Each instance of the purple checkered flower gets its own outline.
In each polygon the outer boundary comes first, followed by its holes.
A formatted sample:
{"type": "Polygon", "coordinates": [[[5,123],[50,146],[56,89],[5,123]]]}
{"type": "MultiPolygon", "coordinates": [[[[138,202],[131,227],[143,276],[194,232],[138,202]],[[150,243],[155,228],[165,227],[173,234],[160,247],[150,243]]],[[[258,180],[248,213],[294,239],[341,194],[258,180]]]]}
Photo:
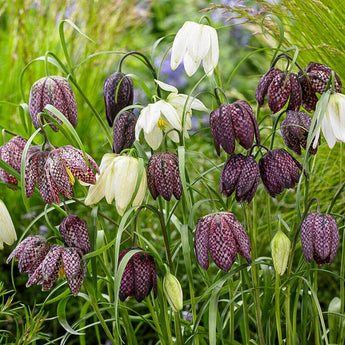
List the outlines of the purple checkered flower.
{"type": "Polygon", "coordinates": [[[116,117],[113,130],[113,153],[120,154],[122,150],[127,149],[131,147],[135,140],[135,129],[137,118],[133,113],[129,111],[125,111],[116,117]]]}
{"type": "Polygon", "coordinates": [[[148,186],[152,196],[155,200],[160,194],[165,200],[170,201],[173,194],[178,201],[182,194],[182,184],[179,171],[179,164],[178,157],[175,153],[167,152],[160,152],[152,155],[148,163],[147,170],[147,176],[148,186]]]}
{"type": "Polygon", "coordinates": [[[251,247],[248,237],[245,230],[242,225],[237,219],[233,213],[229,212],[219,212],[221,213],[212,214],[199,218],[196,227],[194,244],[197,261],[204,270],[207,270],[209,266],[209,253],[217,266],[225,272],[229,271],[231,267],[236,259],[238,253],[246,259],[250,265],[251,259],[250,255],[251,247]]]}
{"type": "Polygon", "coordinates": [[[75,247],[80,249],[84,255],[90,252],[90,242],[89,235],[87,227],[87,224],[85,220],[75,215],[69,215],[64,218],[59,227],[59,230],[64,239],[65,243],[70,247],[75,247]]]}
{"type": "Polygon", "coordinates": [[[115,118],[119,111],[133,103],[133,83],[131,78],[120,72],[115,72],[108,77],[105,81],[103,86],[104,92],[105,107],[106,111],[106,116],[108,123],[110,127],[113,125],[115,118]]]}
{"type": "MultiPolygon", "coordinates": [[[[131,257],[124,270],[120,286],[119,297],[121,301],[124,301],[127,297],[131,296],[135,296],[136,300],[140,302],[149,295],[152,287],[154,291],[154,296],[157,297],[157,283],[155,263],[153,257],[143,252],[138,252],[131,257]]],[[[119,264],[125,255],[125,254],[132,250],[140,249],[142,248],[136,247],[123,250],[119,255],[119,264]]]]}
{"type": "Polygon", "coordinates": [[[241,154],[234,154],[236,155],[231,155],[225,163],[221,172],[219,184],[220,193],[228,197],[236,190],[235,199],[240,203],[247,201],[248,204],[253,198],[260,180],[260,174],[259,167],[253,156],[245,156],[241,154]]]}
{"type": "MultiPolygon", "coordinates": [[[[299,73],[299,79],[302,89],[302,106],[308,111],[312,111],[316,109],[316,105],[318,100],[316,93],[321,94],[326,91],[326,87],[331,75],[332,69],[325,65],[317,63],[310,62],[304,70],[305,74],[301,71],[299,73]]],[[[338,75],[334,73],[335,78],[334,83],[335,92],[340,93],[342,85],[341,81],[338,75]]]]}
{"type": "MultiPolygon", "coordinates": [[[[41,126],[37,117],[43,111],[45,106],[49,104],[53,106],[61,112],[69,121],[73,127],[76,127],[78,121],[76,100],[72,89],[67,79],[57,76],[51,76],[42,78],[35,82],[31,88],[29,102],[29,109],[32,121],[36,130],[41,126]]],[[[57,127],[51,124],[51,128],[55,131],[59,131],[57,127]]],[[[52,114],[51,115],[62,125],[62,121],[52,114]]],[[[45,121],[49,122],[51,121],[47,120],[45,121]]]]}
{"type": "Polygon", "coordinates": [[[336,255],[339,241],[339,233],[336,221],[331,215],[315,212],[307,215],[301,226],[301,240],[304,256],[307,263],[310,263],[313,258],[319,266],[332,263],[336,255]]]}
{"type": "MultiPolygon", "coordinates": [[[[273,197],[282,192],[286,188],[293,188],[299,179],[299,172],[302,168],[301,164],[294,158],[284,149],[274,149],[276,150],[271,150],[264,154],[259,161],[259,166],[261,178],[265,188],[269,194],[273,197]]],[[[305,173],[306,177],[308,178],[307,174],[305,173]]]]}
{"type": "MultiPolygon", "coordinates": [[[[22,153],[27,141],[20,136],[15,136],[2,146],[0,148],[0,158],[6,163],[16,170],[17,172],[21,172],[21,163],[22,153]]],[[[18,183],[17,179],[12,175],[5,171],[4,169],[0,168],[0,177],[3,182],[8,184],[17,185],[18,183]]]]}

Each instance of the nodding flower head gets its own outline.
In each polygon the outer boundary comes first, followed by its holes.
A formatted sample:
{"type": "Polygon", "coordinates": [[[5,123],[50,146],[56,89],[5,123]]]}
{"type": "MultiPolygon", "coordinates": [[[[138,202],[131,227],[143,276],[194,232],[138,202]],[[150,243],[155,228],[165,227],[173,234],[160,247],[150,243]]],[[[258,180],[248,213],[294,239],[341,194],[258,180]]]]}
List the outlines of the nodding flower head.
{"type": "Polygon", "coordinates": [[[309,263],[314,259],[319,266],[332,263],[336,255],[339,241],[339,232],[336,221],[331,215],[315,212],[307,215],[301,226],[301,240],[304,256],[307,263],[309,263]]]}
{"type": "Polygon", "coordinates": [[[133,113],[129,111],[125,111],[116,117],[113,130],[113,152],[119,154],[120,154],[122,150],[127,149],[131,147],[135,140],[135,129],[137,118],[133,113]]]}
{"type": "MultiPolygon", "coordinates": [[[[57,76],[53,76],[49,77],[45,77],[40,79],[33,84],[30,91],[29,106],[30,115],[35,128],[37,129],[41,126],[37,117],[39,113],[43,112],[45,106],[49,104],[53,106],[61,112],[69,121],[73,127],[76,127],[78,121],[76,100],[72,89],[67,79],[57,76]]],[[[57,127],[51,124],[51,128],[55,131],[59,131],[57,127]]],[[[52,114],[53,117],[61,124],[62,124],[61,120],[52,114]]],[[[51,121],[47,120],[45,121],[49,122],[51,121]]]]}
{"type": "Polygon", "coordinates": [[[207,270],[209,266],[209,260],[208,253],[209,253],[217,266],[224,271],[228,272],[235,260],[238,253],[251,263],[251,259],[250,255],[251,247],[248,237],[245,230],[242,225],[237,219],[233,213],[229,212],[220,212],[222,213],[212,214],[199,218],[196,227],[194,244],[197,261],[204,270],[207,270]]]}
{"type": "Polygon", "coordinates": [[[127,106],[132,105],[133,101],[133,83],[131,78],[120,72],[115,72],[108,77],[104,82],[103,88],[104,90],[104,98],[105,102],[106,116],[110,128],[113,124],[115,118],[119,111],[120,111],[127,106]]]}
{"type": "MultiPolygon", "coordinates": [[[[119,296],[120,300],[123,301],[130,296],[135,296],[136,300],[140,302],[149,295],[152,288],[153,288],[155,298],[157,295],[157,283],[155,263],[153,257],[143,252],[138,252],[132,256],[127,264],[123,273],[120,287],[119,296]]],[[[119,264],[123,258],[129,251],[142,248],[136,247],[122,250],[119,256],[119,264]]]]}

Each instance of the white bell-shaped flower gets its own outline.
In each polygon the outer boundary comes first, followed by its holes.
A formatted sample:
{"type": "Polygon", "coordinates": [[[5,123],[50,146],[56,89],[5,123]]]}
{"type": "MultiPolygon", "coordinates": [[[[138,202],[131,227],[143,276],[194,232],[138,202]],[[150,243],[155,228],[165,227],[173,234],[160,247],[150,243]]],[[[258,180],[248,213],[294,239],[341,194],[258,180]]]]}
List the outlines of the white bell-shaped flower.
{"type": "Polygon", "coordinates": [[[17,239],[17,237],[15,229],[10,215],[5,205],[1,199],[0,202],[0,249],[3,249],[3,243],[5,243],[9,245],[12,245],[17,239]]]}

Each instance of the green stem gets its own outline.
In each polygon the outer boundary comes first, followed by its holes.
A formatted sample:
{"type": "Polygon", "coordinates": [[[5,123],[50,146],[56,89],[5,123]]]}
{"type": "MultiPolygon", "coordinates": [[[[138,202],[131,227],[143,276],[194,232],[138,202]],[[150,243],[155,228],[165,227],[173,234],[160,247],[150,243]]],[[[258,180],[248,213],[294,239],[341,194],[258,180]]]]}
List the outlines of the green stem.
{"type": "MultiPolygon", "coordinates": [[[[342,246],[341,261],[340,271],[340,275],[341,279],[339,279],[340,289],[340,295],[341,305],[340,314],[344,316],[345,304],[345,279],[344,281],[345,273],[345,236],[343,232],[342,246]]],[[[340,335],[339,344],[343,344],[345,340],[344,333],[345,328],[343,326],[343,318],[339,316],[339,323],[340,335]]]]}
{"type": "Polygon", "coordinates": [[[174,318],[175,326],[176,342],[177,344],[182,345],[184,344],[182,336],[180,320],[179,313],[175,311],[174,312],[174,318]]]}
{"type": "Polygon", "coordinates": [[[233,281],[233,277],[232,276],[229,280],[229,299],[231,302],[229,314],[229,335],[231,345],[233,343],[234,343],[234,329],[235,321],[234,323],[235,308],[235,304],[233,301],[234,296],[233,289],[234,285],[233,281]]]}
{"type": "Polygon", "coordinates": [[[276,273],[275,288],[275,307],[276,325],[277,329],[278,341],[279,345],[283,344],[282,334],[281,323],[280,304],[280,278],[279,274],[276,273]]]}
{"type": "Polygon", "coordinates": [[[243,343],[243,344],[248,345],[249,343],[250,336],[249,323],[249,314],[247,302],[247,294],[245,290],[244,284],[245,280],[244,274],[245,274],[244,270],[241,270],[240,273],[240,281],[242,282],[241,286],[242,292],[242,297],[243,317],[243,322],[245,330],[244,333],[244,339],[242,339],[243,343]]]}
{"type": "Polygon", "coordinates": [[[297,312],[298,312],[300,292],[302,287],[303,282],[301,279],[298,283],[297,290],[296,290],[294,306],[293,312],[292,329],[292,344],[297,344],[297,312]]]}
{"type": "MultiPolygon", "coordinates": [[[[313,305],[313,313],[314,333],[314,340],[316,345],[321,345],[320,333],[319,331],[320,327],[319,326],[319,322],[318,311],[316,306],[314,302],[313,305]]],[[[315,295],[317,295],[318,285],[317,279],[318,275],[318,270],[315,269],[313,272],[313,288],[315,295]]]]}
{"type": "Polygon", "coordinates": [[[159,320],[158,319],[155,311],[152,304],[151,299],[152,298],[147,298],[147,306],[149,310],[152,317],[152,319],[156,327],[157,331],[158,334],[162,344],[167,344],[166,339],[161,335],[163,334],[161,329],[159,320]]]}
{"type": "Polygon", "coordinates": [[[290,311],[290,297],[291,291],[290,283],[288,283],[286,289],[285,304],[285,308],[286,326],[286,344],[288,345],[292,345],[292,334],[291,330],[292,330],[291,326],[290,311]]]}

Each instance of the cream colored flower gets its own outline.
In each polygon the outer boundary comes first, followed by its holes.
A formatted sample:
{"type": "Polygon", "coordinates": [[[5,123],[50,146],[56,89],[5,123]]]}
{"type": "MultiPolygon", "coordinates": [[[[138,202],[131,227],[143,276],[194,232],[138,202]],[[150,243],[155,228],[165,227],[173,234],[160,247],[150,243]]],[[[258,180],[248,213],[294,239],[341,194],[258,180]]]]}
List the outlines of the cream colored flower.
{"type": "MultiPolygon", "coordinates": [[[[132,198],[137,183],[139,170],[139,162],[136,158],[123,155],[121,156],[109,153],[103,156],[100,167],[100,174],[97,178],[96,183],[89,188],[88,194],[85,200],[86,205],[94,204],[100,201],[104,196],[108,204],[110,205],[115,198],[116,209],[121,216],[123,215],[132,198]]],[[[139,206],[141,203],[145,195],[147,184],[146,173],[144,169],[140,184],[136,195],[131,206],[139,206]]]]}
{"type": "Polygon", "coordinates": [[[5,243],[9,245],[12,245],[17,239],[17,237],[15,229],[10,215],[5,205],[1,199],[0,202],[0,247],[1,251],[4,247],[3,248],[3,243],[5,243]]]}
{"type": "Polygon", "coordinates": [[[189,21],[187,21],[177,33],[173,42],[171,60],[171,67],[174,71],[183,60],[185,70],[188,76],[192,76],[196,71],[200,64],[201,60],[203,60],[203,67],[206,74],[211,75],[215,67],[217,66],[219,57],[219,49],[217,32],[213,27],[189,21]]]}

